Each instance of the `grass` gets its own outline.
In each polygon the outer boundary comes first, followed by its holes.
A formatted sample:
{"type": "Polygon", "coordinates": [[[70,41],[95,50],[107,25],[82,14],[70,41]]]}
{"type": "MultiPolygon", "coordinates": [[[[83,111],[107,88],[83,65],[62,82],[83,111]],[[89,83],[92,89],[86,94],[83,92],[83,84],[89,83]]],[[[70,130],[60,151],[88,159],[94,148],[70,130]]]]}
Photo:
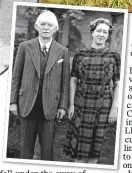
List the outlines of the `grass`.
{"type": "Polygon", "coordinates": [[[89,6],[94,7],[102,7],[117,8],[121,8],[126,9],[130,6],[132,6],[132,0],[40,0],[40,3],[58,4],[71,5],[89,6]]]}

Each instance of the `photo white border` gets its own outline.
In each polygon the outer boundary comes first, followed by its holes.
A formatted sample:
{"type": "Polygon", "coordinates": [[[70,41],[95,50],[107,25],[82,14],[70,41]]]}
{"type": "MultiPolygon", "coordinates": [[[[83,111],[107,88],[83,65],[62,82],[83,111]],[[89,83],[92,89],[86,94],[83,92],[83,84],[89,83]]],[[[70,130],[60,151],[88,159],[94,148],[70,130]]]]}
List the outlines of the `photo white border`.
{"type": "Polygon", "coordinates": [[[12,27],[11,36],[11,43],[10,54],[9,73],[8,81],[7,100],[6,112],[5,123],[5,134],[4,138],[3,155],[3,161],[8,162],[26,163],[37,164],[57,165],[62,166],[82,167],[85,168],[94,168],[113,169],[118,169],[119,141],[121,121],[122,104],[123,88],[124,74],[126,47],[127,30],[128,16],[128,10],[126,9],[118,9],[106,8],[96,7],[78,6],[68,5],[48,4],[39,3],[23,2],[14,2],[13,7],[12,27]],[[116,137],[116,141],[115,148],[118,150],[115,150],[115,152],[114,165],[93,164],[66,162],[37,160],[19,159],[12,158],[8,158],[6,157],[7,145],[8,129],[9,115],[10,95],[11,88],[12,70],[13,61],[14,45],[15,32],[16,16],[16,12],[18,4],[20,6],[43,7],[54,8],[73,9],[83,10],[92,11],[111,12],[124,13],[124,22],[123,33],[122,44],[121,61],[121,65],[120,82],[119,93],[122,93],[119,94],[118,113],[116,137]]]}

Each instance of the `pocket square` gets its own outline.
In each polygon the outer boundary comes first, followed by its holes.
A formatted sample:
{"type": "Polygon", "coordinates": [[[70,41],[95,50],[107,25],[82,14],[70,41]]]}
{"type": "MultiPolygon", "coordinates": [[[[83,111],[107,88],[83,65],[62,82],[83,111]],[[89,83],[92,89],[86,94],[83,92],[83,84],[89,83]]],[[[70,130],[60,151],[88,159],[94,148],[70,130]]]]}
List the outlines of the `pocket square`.
{"type": "Polygon", "coordinates": [[[61,59],[57,61],[59,62],[57,63],[61,63],[64,59],[61,59]]]}

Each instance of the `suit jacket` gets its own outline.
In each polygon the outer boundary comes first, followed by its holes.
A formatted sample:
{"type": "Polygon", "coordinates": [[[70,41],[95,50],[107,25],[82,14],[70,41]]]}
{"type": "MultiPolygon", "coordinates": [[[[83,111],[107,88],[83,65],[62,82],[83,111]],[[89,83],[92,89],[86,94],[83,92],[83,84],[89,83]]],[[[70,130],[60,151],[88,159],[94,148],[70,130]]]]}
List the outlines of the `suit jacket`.
{"type": "MultiPolygon", "coordinates": [[[[12,79],[11,98],[11,103],[17,103],[19,106],[19,112],[20,116],[25,117],[30,113],[35,103],[38,92],[39,87],[40,75],[40,47],[38,38],[36,38],[31,40],[21,43],[18,50],[13,71],[12,79]]],[[[45,71],[42,90],[42,102],[43,106],[44,114],[47,119],[53,119],[58,109],[58,108],[62,108],[66,110],[67,110],[69,95],[69,85],[70,71],[69,64],[68,49],[54,40],[53,40],[51,45],[49,54],[47,64],[45,71]]]]}

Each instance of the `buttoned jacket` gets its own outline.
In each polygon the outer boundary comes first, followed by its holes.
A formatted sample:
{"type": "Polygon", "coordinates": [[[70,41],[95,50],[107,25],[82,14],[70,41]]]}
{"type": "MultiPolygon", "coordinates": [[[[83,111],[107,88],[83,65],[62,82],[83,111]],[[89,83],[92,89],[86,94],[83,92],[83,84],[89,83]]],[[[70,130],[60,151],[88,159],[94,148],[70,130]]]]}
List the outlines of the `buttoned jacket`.
{"type": "MultiPolygon", "coordinates": [[[[20,116],[24,117],[28,116],[31,111],[32,110],[36,100],[39,88],[40,74],[40,47],[38,37],[37,38],[24,42],[21,43],[18,49],[12,76],[11,99],[11,103],[17,103],[19,108],[19,112],[20,116]]],[[[47,119],[53,119],[55,116],[58,109],[61,108],[67,110],[69,95],[69,87],[70,69],[69,64],[68,49],[64,46],[54,40],[53,39],[48,55],[48,59],[44,75],[42,91],[42,101],[44,114],[47,119]]]]}

